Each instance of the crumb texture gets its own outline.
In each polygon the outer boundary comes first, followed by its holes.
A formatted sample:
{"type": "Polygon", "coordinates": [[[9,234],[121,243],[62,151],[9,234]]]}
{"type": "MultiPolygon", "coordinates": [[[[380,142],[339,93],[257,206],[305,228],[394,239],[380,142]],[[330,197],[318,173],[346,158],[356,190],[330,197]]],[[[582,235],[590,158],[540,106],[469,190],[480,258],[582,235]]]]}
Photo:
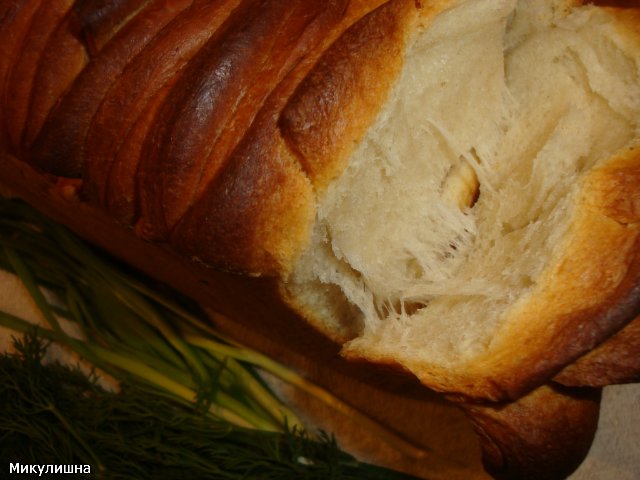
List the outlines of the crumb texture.
{"type": "Polygon", "coordinates": [[[638,140],[640,111],[640,58],[606,11],[586,5],[567,12],[556,2],[467,0],[437,16],[431,25],[418,27],[405,53],[403,69],[383,110],[356,150],[343,174],[329,186],[319,206],[311,245],[299,261],[289,291],[320,312],[324,328],[351,339],[347,349],[372,349],[382,355],[390,351],[400,363],[433,362],[447,366],[486,352],[516,302],[523,299],[538,286],[548,268],[567,248],[567,233],[575,219],[575,205],[586,177],[614,154],[638,140]]]}

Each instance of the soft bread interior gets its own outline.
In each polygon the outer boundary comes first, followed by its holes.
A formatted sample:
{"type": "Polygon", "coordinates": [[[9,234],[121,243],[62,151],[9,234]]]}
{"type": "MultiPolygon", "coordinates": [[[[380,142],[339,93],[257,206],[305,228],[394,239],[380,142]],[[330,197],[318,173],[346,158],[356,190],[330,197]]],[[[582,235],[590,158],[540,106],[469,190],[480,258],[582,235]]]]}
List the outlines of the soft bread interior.
{"type": "Polygon", "coordinates": [[[319,328],[340,341],[349,340],[346,348],[392,353],[400,363],[424,362],[447,366],[487,351],[517,298],[522,299],[535,287],[547,265],[565,250],[565,234],[573,216],[574,200],[584,174],[638,137],[640,112],[640,62],[637,53],[632,54],[626,38],[614,26],[607,11],[587,6],[574,9],[569,14],[554,1],[468,0],[439,15],[427,29],[419,29],[407,48],[404,67],[390,98],[350,160],[346,171],[331,184],[320,201],[312,241],[288,282],[289,293],[313,318],[319,328]]]}

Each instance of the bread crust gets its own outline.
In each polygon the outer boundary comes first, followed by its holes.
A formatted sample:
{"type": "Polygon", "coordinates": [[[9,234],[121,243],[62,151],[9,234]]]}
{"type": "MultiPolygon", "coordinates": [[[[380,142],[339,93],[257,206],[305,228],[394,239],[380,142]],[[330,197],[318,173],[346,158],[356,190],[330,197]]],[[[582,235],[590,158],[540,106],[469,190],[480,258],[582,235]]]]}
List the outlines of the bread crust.
{"type": "Polygon", "coordinates": [[[19,61],[21,48],[25,38],[28,34],[34,17],[41,4],[41,0],[24,0],[17,2],[4,2],[0,7],[0,34],[3,40],[0,44],[0,148],[6,152],[14,149],[9,134],[9,125],[7,113],[7,99],[10,93],[8,86],[14,66],[19,61]]]}
{"type": "Polygon", "coordinates": [[[279,84],[255,119],[250,129],[231,157],[171,233],[171,244],[180,251],[207,264],[254,274],[277,275],[286,279],[297,257],[307,244],[315,214],[315,199],[325,181],[344,167],[345,159],[328,160],[328,154],[346,155],[383,104],[391,84],[390,80],[399,67],[397,58],[410,26],[417,17],[417,11],[423,19],[446,6],[451,2],[440,2],[421,10],[410,0],[394,0],[378,8],[379,2],[361,2],[350,5],[328,37],[309,51],[299,65],[279,84]],[[343,125],[343,130],[326,138],[320,133],[328,123],[343,125]],[[314,126],[302,134],[299,128],[309,116],[314,117],[314,126]],[[360,101],[363,83],[377,96],[360,101]],[[318,98],[320,85],[334,93],[329,100],[318,98]],[[329,62],[338,61],[342,67],[334,74],[329,73],[329,62]],[[317,103],[323,104],[326,110],[312,110],[317,103]],[[319,157],[308,153],[317,149],[322,151],[319,157]],[[201,228],[202,218],[210,228],[201,228]],[[379,48],[370,49],[373,39],[379,48]],[[282,203],[287,196],[289,205],[282,203]],[[354,38],[366,40],[354,42],[354,38]]]}
{"type": "Polygon", "coordinates": [[[151,0],[86,0],[76,4],[74,8],[80,21],[81,37],[85,44],[90,56],[96,56],[127,22],[144,8],[151,0]]]}
{"type": "Polygon", "coordinates": [[[111,170],[119,168],[118,162],[131,162],[127,169],[135,177],[142,150],[136,156],[118,156],[119,151],[129,140],[128,134],[133,128],[149,130],[154,125],[153,121],[160,113],[150,116],[142,114],[150,104],[162,101],[180,79],[186,65],[220,29],[233,10],[239,6],[240,0],[228,0],[220,2],[208,2],[196,3],[176,17],[171,24],[156,35],[136,61],[130,63],[105,95],[91,123],[86,142],[92,147],[85,152],[83,177],[86,185],[85,192],[92,201],[106,205],[109,191],[111,170]],[[144,88],[137,87],[144,84],[144,88]]]}
{"type": "Polygon", "coordinates": [[[387,99],[403,64],[405,48],[410,37],[416,34],[416,30],[424,28],[437,14],[456,3],[451,0],[439,0],[425,3],[406,1],[391,1],[372,12],[352,26],[326,53],[297,89],[282,113],[280,123],[283,135],[291,149],[298,155],[317,192],[320,196],[331,181],[343,172],[350,156],[387,99]]]}
{"type": "Polygon", "coordinates": [[[486,364],[490,367],[511,368],[525,377],[529,374],[531,381],[507,380],[509,396],[515,398],[544,378],[548,378],[564,366],[603,342],[629,322],[640,308],[640,192],[637,187],[640,171],[640,149],[633,145],[591,172],[583,183],[577,203],[576,220],[568,236],[568,248],[549,268],[540,282],[542,287],[525,300],[508,327],[494,340],[495,348],[502,353],[486,364]],[[532,355],[525,359],[517,354],[517,345],[525,346],[532,355]],[[516,333],[516,323],[523,320],[529,325],[529,331],[516,333]],[[608,252],[617,252],[614,257],[608,252]]]}
{"type": "Polygon", "coordinates": [[[274,125],[263,124],[264,128],[255,131],[256,136],[242,146],[231,162],[222,170],[197,202],[178,223],[171,234],[170,243],[180,253],[205,265],[213,265],[224,270],[256,275],[275,276],[286,270],[308,239],[314,214],[314,197],[312,187],[296,159],[288,150],[277,133],[274,125]],[[282,196],[287,197],[287,205],[279,201],[282,196]]]}
{"type": "Polygon", "coordinates": [[[300,2],[289,4],[279,1],[268,3],[245,1],[225,25],[226,32],[208,42],[189,65],[187,70],[169,94],[149,135],[139,173],[141,188],[141,215],[136,227],[139,232],[150,238],[161,238],[168,233],[230,159],[231,154],[258,113],[265,100],[295,61],[287,42],[301,39],[307,26],[321,13],[317,1],[306,5],[300,2]]]}
{"type": "Polygon", "coordinates": [[[640,315],[630,322],[618,333],[599,346],[565,367],[559,374],[554,377],[554,381],[569,386],[579,386],[602,387],[609,385],[640,382],[640,317],[640,315]]]}
{"type": "Polygon", "coordinates": [[[597,428],[601,393],[599,389],[575,389],[561,388],[545,385],[514,402],[495,405],[463,404],[464,409],[482,440],[483,460],[486,469],[495,479],[548,480],[567,478],[580,464],[588,452],[597,428]]]}
{"type": "Polygon", "coordinates": [[[5,114],[7,119],[8,134],[13,151],[22,154],[22,137],[27,124],[30,101],[40,60],[50,38],[56,31],[59,25],[63,23],[74,2],[73,0],[56,0],[42,3],[31,19],[28,31],[21,42],[19,53],[12,67],[6,86],[5,114]]]}
{"type": "Polygon", "coordinates": [[[272,275],[286,278],[297,257],[307,244],[315,214],[315,191],[306,171],[302,168],[300,158],[284,140],[278,120],[283,109],[302,81],[327,49],[338,48],[339,42],[333,43],[348,28],[363,15],[376,8],[380,2],[360,2],[348,6],[334,3],[335,11],[327,10],[306,33],[292,54],[298,56],[295,66],[282,80],[265,101],[242,140],[209,182],[204,184],[202,193],[170,232],[170,244],[179,251],[203,263],[230,271],[238,271],[254,275],[272,275]],[[202,228],[203,220],[209,228],[202,228]]]}
{"type": "MultiPolygon", "coordinates": [[[[277,118],[287,100],[311,66],[306,58],[317,58],[322,51],[321,34],[328,28],[338,28],[344,12],[344,3],[333,3],[333,9],[327,10],[324,2],[316,2],[313,10],[307,10],[310,4],[302,2],[299,6],[315,16],[315,22],[308,22],[300,12],[300,21],[305,21],[294,37],[298,44],[285,56],[280,56],[276,84],[267,83],[274,91],[259,93],[255,92],[258,96],[270,93],[258,103],[259,111],[250,111],[240,115],[253,120],[247,132],[242,132],[243,125],[231,126],[239,129],[240,142],[207,167],[208,172],[191,188],[201,191],[183,216],[175,215],[176,224],[170,233],[170,244],[179,251],[203,263],[227,270],[259,275],[277,275],[287,271],[298,253],[306,245],[315,210],[315,196],[311,185],[296,156],[292,154],[282,139],[277,124],[277,118]]],[[[283,7],[287,12],[290,6],[284,2],[283,7]]],[[[222,144],[221,148],[226,151],[230,146],[222,144]]],[[[286,34],[281,41],[291,41],[286,34]]],[[[152,225],[157,226],[159,222],[153,220],[152,225]]]]}
{"type": "Polygon", "coordinates": [[[375,10],[349,28],[322,57],[314,68],[305,78],[284,108],[279,123],[287,144],[297,155],[317,191],[322,192],[330,181],[343,171],[350,155],[385,102],[403,63],[403,54],[406,41],[417,12],[411,1],[392,1],[375,10]]]}
{"type": "MultiPolygon", "coordinates": [[[[296,2],[230,1],[220,7],[219,20],[234,9],[234,14],[215,30],[207,46],[186,46],[177,31],[182,27],[184,36],[200,25],[192,19],[187,26],[180,22],[203,9],[209,12],[214,4],[193,5],[185,0],[174,0],[168,6],[151,0],[141,5],[132,0],[92,19],[83,20],[90,34],[96,29],[96,42],[85,48],[96,53],[52,112],[36,111],[44,125],[25,157],[34,165],[55,175],[84,177],[83,193],[93,202],[111,209],[123,223],[135,223],[137,234],[169,244],[196,261],[227,270],[257,275],[287,274],[297,253],[305,246],[315,205],[314,191],[299,163],[299,159],[283,142],[277,120],[289,97],[325,50],[352,24],[381,4],[383,0],[296,2]],[[178,55],[176,66],[157,71],[157,54],[175,42],[187,52],[178,55]],[[216,82],[230,65],[235,65],[245,73],[226,77],[224,89],[216,82]],[[205,74],[214,80],[208,88],[201,83],[205,74]],[[204,107],[213,98],[219,98],[205,115],[204,107]],[[123,11],[131,12],[131,18],[119,24],[123,11]],[[212,232],[200,232],[199,224],[212,226],[212,232]],[[211,143],[211,133],[219,132],[219,141],[211,143]],[[239,195],[234,199],[226,193],[231,189],[239,195]],[[131,95],[137,88],[142,96],[131,95]]],[[[49,67],[50,81],[69,82],[49,67]]],[[[414,2],[397,0],[396,4],[415,7],[414,2]]]]}
{"type": "Polygon", "coordinates": [[[37,136],[50,112],[88,62],[88,53],[82,40],[82,25],[86,22],[74,7],[68,11],[63,20],[50,36],[44,48],[38,64],[29,100],[25,125],[17,146],[20,150],[26,145],[30,145],[37,136]]]}
{"type": "Polygon", "coordinates": [[[84,160],[85,139],[91,121],[107,90],[119,76],[124,68],[148,43],[155,35],[177,15],[191,4],[192,0],[176,0],[164,1],[152,0],[123,27],[105,47],[82,71],[76,79],[72,87],[48,117],[38,137],[33,144],[28,146],[22,157],[28,159],[33,165],[60,176],[81,177],[84,160]]]}

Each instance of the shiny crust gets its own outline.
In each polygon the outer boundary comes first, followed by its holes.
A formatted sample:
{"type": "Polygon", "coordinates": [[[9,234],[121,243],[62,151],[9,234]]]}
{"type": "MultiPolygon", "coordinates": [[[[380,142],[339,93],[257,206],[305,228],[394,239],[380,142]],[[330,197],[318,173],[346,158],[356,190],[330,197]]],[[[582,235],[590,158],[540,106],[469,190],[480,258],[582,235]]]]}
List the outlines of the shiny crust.
{"type": "MultiPolygon", "coordinates": [[[[299,149],[291,147],[290,135],[291,130],[284,121],[275,121],[284,107],[289,113],[308,92],[309,84],[299,82],[308,77],[311,62],[304,62],[283,80],[266,102],[246,136],[214,180],[208,184],[203,194],[172,231],[171,242],[178,249],[205,263],[219,265],[231,270],[240,264],[245,271],[286,275],[295,258],[306,244],[315,215],[315,186],[311,183],[315,178],[309,162],[299,149]],[[282,204],[283,195],[288,197],[288,205],[282,204]],[[209,228],[202,228],[203,218],[209,228]]],[[[364,17],[344,33],[348,37],[382,24],[392,24],[386,29],[400,29],[415,8],[414,3],[394,1],[364,17]]],[[[320,59],[310,75],[322,76],[326,68],[326,59],[346,50],[341,36],[320,59]]],[[[388,71],[383,69],[370,87],[379,81],[382,90],[389,89],[386,74],[393,73],[393,67],[388,71]]],[[[345,82],[347,94],[353,99],[360,84],[345,82]]],[[[356,63],[348,78],[362,74],[361,64],[356,63]]],[[[395,49],[382,49],[381,58],[391,59],[395,49]]],[[[327,162],[314,169],[334,172],[333,165],[327,162]]],[[[310,54],[319,56],[325,50],[316,48],[310,54]]],[[[378,43],[385,46],[386,37],[378,37],[378,43]]],[[[384,101],[382,97],[375,108],[380,108],[384,101]]],[[[358,128],[358,135],[364,134],[364,128],[358,128]]],[[[353,138],[344,138],[342,142],[350,142],[353,138]]],[[[347,115],[344,120],[352,119],[354,115],[347,115]]]]}
{"type": "MultiPolygon", "coordinates": [[[[276,275],[287,271],[298,253],[306,243],[314,216],[315,200],[313,189],[297,158],[287,147],[277,126],[277,118],[287,100],[323,50],[323,30],[335,28],[340,33],[346,5],[341,2],[315,2],[312,10],[309,1],[298,4],[298,20],[280,37],[281,41],[294,42],[295,47],[276,59],[273,75],[281,77],[277,84],[261,81],[259,76],[247,83],[242,98],[253,98],[261,107],[257,112],[253,104],[248,105],[233,121],[214,147],[220,149],[221,156],[201,169],[200,174],[179,188],[191,188],[192,205],[182,205],[184,215],[165,216],[164,221],[177,221],[171,229],[170,242],[179,251],[202,263],[233,271],[241,271],[257,275],[276,275]],[[242,122],[252,121],[249,129],[233,138],[229,134],[242,127],[242,122]],[[313,15],[311,22],[302,12],[313,15]],[[264,90],[265,85],[274,88],[271,92],[264,90]],[[262,83],[259,87],[251,84],[262,83]]],[[[282,4],[282,13],[291,12],[289,1],[282,4]]],[[[180,182],[189,177],[188,171],[185,176],[174,177],[180,182]]],[[[145,228],[143,200],[143,221],[136,228],[145,228]]],[[[154,227],[161,225],[161,221],[150,223],[154,227]]]]}
{"type": "Polygon", "coordinates": [[[140,53],[156,34],[183,10],[191,4],[192,0],[151,0],[144,9],[132,18],[108,43],[98,55],[91,60],[74,81],[73,87],[63,97],[48,117],[39,135],[32,145],[25,146],[27,151],[23,155],[34,165],[62,176],[81,176],[84,160],[85,140],[91,121],[110,86],[116,81],[128,63],[140,53]]]}
{"type": "MultiPolygon", "coordinates": [[[[142,153],[140,146],[135,155],[119,155],[119,150],[130,141],[128,135],[134,128],[146,134],[159,112],[151,106],[160,102],[174,89],[188,63],[204,46],[219,29],[241,0],[227,0],[218,2],[203,2],[181,12],[171,24],[171,28],[163,29],[149,44],[135,62],[130,62],[117,80],[109,89],[96,112],[87,135],[86,143],[92,147],[85,152],[85,166],[83,174],[86,184],[86,193],[92,200],[102,204],[107,203],[107,197],[112,196],[109,188],[115,187],[123,176],[119,175],[112,181],[110,172],[117,171],[124,163],[132,176],[136,175],[139,158],[142,153]],[[149,107],[155,114],[150,116],[144,111],[149,107]]],[[[178,88],[184,84],[184,79],[178,88]]],[[[132,182],[131,188],[136,188],[132,182]]]]}
{"type": "MultiPolygon", "coordinates": [[[[139,174],[141,186],[141,216],[137,225],[137,230],[148,237],[165,236],[199,198],[227,165],[240,161],[234,151],[247,135],[247,130],[255,122],[268,98],[280,95],[277,89],[287,74],[314,44],[318,43],[321,30],[313,27],[317,23],[325,23],[330,29],[344,10],[344,4],[332,3],[327,10],[326,2],[280,1],[254,4],[245,1],[238,13],[231,18],[223,35],[206,45],[194,60],[164,103],[155,126],[150,132],[139,174]]],[[[247,144],[263,139],[243,140],[247,144]]]]}

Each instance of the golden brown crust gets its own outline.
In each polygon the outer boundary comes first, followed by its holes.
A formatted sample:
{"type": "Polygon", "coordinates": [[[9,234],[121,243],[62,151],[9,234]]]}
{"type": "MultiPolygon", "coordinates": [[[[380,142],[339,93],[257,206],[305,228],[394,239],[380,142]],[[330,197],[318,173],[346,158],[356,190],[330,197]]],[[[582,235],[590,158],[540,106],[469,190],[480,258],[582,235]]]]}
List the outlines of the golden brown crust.
{"type": "MultiPolygon", "coordinates": [[[[38,87],[28,123],[24,156],[34,165],[52,174],[84,177],[83,194],[113,212],[122,223],[136,223],[136,231],[143,236],[171,243],[186,255],[219,267],[254,274],[284,273],[306,241],[314,203],[313,189],[298,164],[299,159],[285,148],[275,123],[288,98],[325,50],[352,24],[381,4],[383,0],[293,2],[241,0],[214,2],[121,0],[113,3],[92,0],[78,5],[66,17],[41,14],[50,30],[62,21],[48,46],[46,59],[36,81],[38,87]],[[52,60],[58,48],[74,68],[62,68],[52,60]],[[213,233],[197,232],[196,224],[216,225],[213,233]],[[244,172],[241,182],[231,178],[226,171],[244,172]],[[234,201],[225,194],[228,189],[243,193],[234,201]],[[263,179],[259,175],[273,167],[263,179]],[[87,50],[92,56],[87,64],[87,50]]],[[[409,12],[416,4],[408,0],[395,0],[394,4],[409,12]]],[[[15,100],[13,108],[26,116],[28,102],[15,100]]],[[[16,143],[21,135],[21,122],[11,122],[16,143]]],[[[16,99],[32,96],[30,82],[16,99]]],[[[28,31],[35,38],[45,35],[28,31]]]]}
{"type": "Polygon", "coordinates": [[[582,203],[586,209],[605,216],[624,226],[632,227],[640,221],[640,192],[637,187],[640,183],[640,143],[629,147],[617,155],[615,159],[590,174],[583,189],[582,203]]]}
{"type": "Polygon", "coordinates": [[[306,244],[315,212],[313,191],[296,158],[292,156],[272,126],[264,125],[251,140],[242,146],[232,160],[209,186],[204,194],[179,222],[172,233],[170,243],[180,253],[205,265],[213,265],[221,269],[259,275],[276,275],[287,270],[300,249],[306,244]]]}
{"type": "Polygon", "coordinates": [[[564,479],[578,467],[588,452],[596,431],[599,415],[600,389],[560,389],[544,385],[514,402],[498,405],[483,405],[465,404],[461,405],[471,420],[480,438],[485,467],[496,479],[543,480],[564,479]]]}
{"type": "MultiPolygon", "coordinates": [[[[276,119],[288,97],[310,66],[304,63],[305,56],[314,56],[314,47],[318,45],[326,28],[335,27],[344,13],[344,3],[332,3],[328,10],[326,2],[318,2],[313,6],[307,2],[300,2],[294,11],[290,2],[282,2],[282,14],[297,14],[297,19],[291,22],[291,30],[283,30],[279,41],[295,42],[295,48],[288,49],[286,55],[273,51],[273,75],[279,82],[265,81],[256,91],[247,83],[245,97],[252,101],[230,126],[230,130],[223,136],[220,155],[215,162],[210,162],[190,186],[193,193],[187,199],[202,191],[184,217],[173,216],[177,223],[170,236],[170,242],[178,251],[205,264],[252,274],[278,274],[290,268],[294,258],[307,241],[314,212],[315,200],[311,186],[298,161],[287,149],[277,129],[276,119]],[[252,119],[253,123],[247,132],[242,133],[242,122],[252,119]],[[268,93],[269,97],[256,102],[256,98],[268,93]],[[230,139],[229,133],[234,133],[238,139],[230,139]],[[229,157],[228,148],[236,148],[229,157]],[[237,147],[228,141],[240,142],[237,147]],[[273,92],[263,89],[277,87],[273,92]],[[256,106],[263,106],[259,111],[255,111],[256,106]]],[[[166,221],[166,217],[150,223],[153,228],[166,221]]],[[[254,68],[252,64],[244,64],[245,58],[239,58],[244,68],[254,68]]],[[[180,174],[180,182],[188,182],[190,176],[180,174]]],[[[156,198],[168,199],[160,192],[156,192],[156,198]]],[[[252,73],[261,77],[264,73],[254,69],[252,73]]],[[[250,75],[247,80],[254,83],[259,80],[250,75]]],[[[142,228],[147,227],[143,218],[142,228]]],[[[256,27],[264,27],[259,21],[256,27]]]]}
{"type": "MultiPolygon", "coordinates": [[[[105,45],[119,30],[130,19],[145,6],[148,0],[88,0],[81,2],[73,2],[73,6],[68,10],[63,19],[47,39],[37,65],[29,100],[28,110],[23,132],[14,148],[20,151],[34,142],[50,113],[86,66],[90,57],[96,57],[105,45]]],[[[49,13],[48,18],[54,18],[49,13]]],[[[50,2],[53,6],[57,2],[50,2]]]]}
{"type": "MultiPolygon", "coordinates": [[[[171,232],[170,243],[179,251],[206,264],[225,269],[260,275],[287,275],[296,257],[307,244],[315,212],[315,194],[307,176],[300,166],[299,158],[293,154],[283,140],[277,122],[281,111],[297,87],[328,46],[357,19],[352,10],[344,10],[345,4],[335,3],[331,11],[323,2],[323,15],[317,16],[317,22],[308,25],[288,59],[295,66],[265,101],[248,131],[229,159],[220,158],[221,166],[210,163],[208,169],[219,168],[210,182],[201,181],[203,192],[171,232]]],[[[357,5],[357,13],[366,12],[365,4],[357,5]]]]}
{"type": "MultiPolygon", "coordinates": [[[[145,141],[148,131],[156,118],[164,100],[175,84],[178,78],[170,81],[151,98],[136,119],[135,123],[128,131],[119,148],[115,157],[111,162],[111,166],[106,178],[102,178],[100,182],[107,182],[104,201],[106,208],[117,221],[126,225],[133,225],[139,214],[139,206],[137,188],[138,184],[137,177],[139,164],[143,154],[145,141]]],[[[85,191],[90,188],[100,189],[100,184],[93,186],[85,186],[85,191]]]]}
{"type": "Polygon", "coordinates": [[[579,386],[602,387],[609,385],[640,382],[640,315],[624,327],[620,332],[602,344],[563,369],[559,374],[554,377],[554,381],[569,386],[579,386]]]}
{"type": "Polygon", "coordinates": [[[568,248],[548,268],[535,292],[520,303],[510,317],[510,322],[493,341],[492,358],[475,363],[475,367],[486,368],[491,374],[491,383],[499,382],[500,372],[505,372],[504,383],[507,394],[512,398],[516,398],[613,335],[632,319],[640,309],[640,199],[637,180],[640,169],[640,148],[632,146],[624,150],[598,168],[590,172],[581,186],[574,223],[566,238],[568,248]],[[517,323],[523,320],[528,324],[528,331],[523,332],[517,323]],[[518,349],[526,349],[527,356],[518,354],[518,349]]]}
{"type": "MultiPolygon", "coordinates": [[[[125,68],[122,74],[105,95],[91,123],[86,142],[91,148],[86,150],[84,159],[85,163],[83,174],[86,184],[86,192],[90,199],[101,204],[106,203],[110,173],[114,166],[119,149],[123,147],[133,126],[142,127],[139,123],[141,117],[145,118],[147,127],[156,116],[146,118],[141,114],[149,104],[159,101],[159,92],[166,89],[167,85],[174,86],[188,62],[216,32],[241,0],[228,0],[219,2],[203,2],[192,5],[176,17],[171,23],[169,28],[164,29],[155,37],[138,57],[125,68]]],[[[137,165],[138,157],[127,157],[137,165]]],[[[135,175],[137,168],[129,167],[131,174],[135,175]]]]}
{"type": "Polygon", "coordinates": [[[304,168],[317,190],[323,190],[329,182],[343,171],[349,156],[384,103],[403,63],[403,53],[411,21],[417,15],[413,1],[390,1],[353,25],[327,52],[304,80],[289,101],[280,118],[280,124],[284,137],[293,151],[297,153],[304,168]]]}
{"type": "MultiPolygon", "coordinates": [[[[507,331],[496,341],[503,342],[494,352],[495,357],[478,363],[478,367],[487,369],[487,377],[494,389],[503,388],[503,393],[510,398],[516,398],[556,373],[566,365],[607,339],[629,321],[639,306],[640,294],[639,282],[640,274],[640,259],[637,254],[640,244],[636,228],[632,238],[627,241],[616,242],[612,245],[625,254],[623,265],[609,265],[601,263],[592,255],[594,268],[591,285],[572,284],[576,290],[559,288],[560,281],[565,285],[577,279],[558,275],[558,284],[551,285],[541,298],[535,299],[526,307],[522,315],[537,315],[538,321],[533,322],[527,332],[516,333],[507,331]],[[518,350],[528,352],[521,356],[518,350]],[[621,279],[615,275],[625,275],[621,279]],[[509,336],[512,341],[507,345],[509,336]]],[[[604,231],[605,225],[595,221],[592,226],[602,225],[600,233],[604,231]]],[[[602,239],[603,243],[610,239],[595,235],[594,240],[602,239]]]]}
{"type": "MultiPolygon", "coordinates": [[[[571,386],[585,386],[600,387],[608,385],[640,381],[640,317],[636,317],[614,336],[573,363],[564,368],[553,380],[571,386]]],[[[612,170],[608,167],[603,168],[590,178],[586,188],[589,193],[585,201],[592,209],[606,215],[622,225],[626,225],[633,229],[640,219],[640,193],[636,190],[640,182],[640,165],[633,153],[640,151],[640,147],[636,146],[629,149],[629,154],[622,156],[612,170]]]]}
{"type": "Polygon", "coordinates": [[[224,34],[211,40],[199,53],[167,98],[149,135],[139,174],[141,197],[141,216],[136,227],[138,231],[151,238],[166,236],[230,159],[233,151],[241,141],[269,96],[310,47],[319,41],[319,32],[314,31],[313,24],[344,11],[343,4],[333,2],[327,10],[326,2],[282,1],[259,3],[245,2],[227,23],[224,34]]]}

